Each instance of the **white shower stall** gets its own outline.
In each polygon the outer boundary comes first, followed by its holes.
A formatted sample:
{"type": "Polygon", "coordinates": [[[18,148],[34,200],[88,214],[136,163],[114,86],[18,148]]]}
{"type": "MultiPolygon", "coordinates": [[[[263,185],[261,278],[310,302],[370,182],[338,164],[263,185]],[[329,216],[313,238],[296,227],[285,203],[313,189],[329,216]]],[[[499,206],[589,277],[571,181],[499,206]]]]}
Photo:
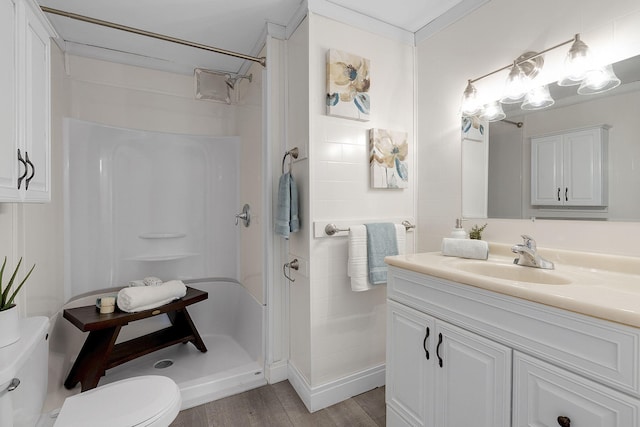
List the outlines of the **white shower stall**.
{"type": "MultiPolygon", "coordinates": [[[[264,384],[264,356],[263,323],[265,307],[252,296],[239,281],[239,253],[240,231],[235,218],[239,204],[240,138],[184,135],[120,128],[74,119],[65,119],[65,294],[66,308],[92,304],[96,297],[135,280],[154,275],[164,280],[181,279],[189,286],[208,292],[208,299],[190,306],[189,311],[208,349],[202,354],[189,344],[173,346],[144,356],[107,371],[99,385],[136,375],[157,374],[172,377],[181,388],[185,408],[264,384]]],[[[84,339],[84,335],[63,319],[62,310],[54,317],[51,345],[50,395],[63,397],[75,392],[62,389],[61,385],[84,339]]],[[[123,341],[170,325],[165,315],[130,323],[124,328],[117,341],[123,341]]],[[[52,409],[57,405],[55,396],[49,404],[52,409]]]]}

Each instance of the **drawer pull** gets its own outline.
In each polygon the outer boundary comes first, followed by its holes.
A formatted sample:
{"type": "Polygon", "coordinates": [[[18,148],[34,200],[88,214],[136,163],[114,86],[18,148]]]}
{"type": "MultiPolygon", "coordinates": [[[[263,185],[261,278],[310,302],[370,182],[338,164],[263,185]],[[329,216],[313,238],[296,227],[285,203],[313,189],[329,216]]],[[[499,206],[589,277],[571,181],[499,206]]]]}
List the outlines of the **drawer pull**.
{"type": "Polygon", "coordinates": [[[423,348],[425,352],[426,359],[429,360],[429,353],[426,347],[426,343],[428,338],[430,334],[430,330],[429,327],[426,327],[426,333],[423,342],[423,348]]]}
{"type": "Polygon", "coordinates": [[[152,311],[151,315],[155,315],[160,314],[160,310],[156,310],[152,311]]]}
{"type": "Polygon", "coordinates": [[[438,358],[438,362],[440,367],[443,367],[443,361],[440,355],[439,350],[440,352],[440,347],[442,343],[443,337],[442,338],[442,333],[439,333],[438,343],[437,346],[436,351],[436,355],[438,358]]]}
{"type": "Polygon", "coordinates": [[[570,427],[571,422],[570,419],[570,418],[563,416],[559,416],[557,419],[559,426],[564,427],[570,427]]]}

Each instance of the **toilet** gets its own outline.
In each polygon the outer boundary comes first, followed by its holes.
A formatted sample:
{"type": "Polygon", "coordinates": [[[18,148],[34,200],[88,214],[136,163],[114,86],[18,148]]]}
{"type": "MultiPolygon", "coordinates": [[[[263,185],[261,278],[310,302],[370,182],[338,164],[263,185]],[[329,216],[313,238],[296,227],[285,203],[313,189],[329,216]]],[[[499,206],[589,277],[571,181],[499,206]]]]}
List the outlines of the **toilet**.
{"type": "Polygon", "coordinates": [[[99,426],[120,427],[167,427],[176,418],[182,403],[179,389],[176,383],[168,377],[152,375],[135,377],[111,383],[67,398],[54,421],[42,419],[50,415],[41,415],[47,391],[49,342],[48,341],[49,319],[45,317],[29,317],[21,320],[21,339],[14,344],[0,348],[0,427],[34,427],[38,426],[73,427],[99,426]]]}

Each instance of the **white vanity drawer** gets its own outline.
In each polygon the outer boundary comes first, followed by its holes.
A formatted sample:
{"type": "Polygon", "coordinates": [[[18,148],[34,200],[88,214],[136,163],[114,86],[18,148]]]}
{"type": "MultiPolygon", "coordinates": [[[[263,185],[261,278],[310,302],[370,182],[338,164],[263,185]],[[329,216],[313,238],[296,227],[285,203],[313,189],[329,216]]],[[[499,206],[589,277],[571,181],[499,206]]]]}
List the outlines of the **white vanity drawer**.
{"type": "Polygon", "coordinates": [[[628,396],[529,356],[515,352],[513,364],[513,406],[512,421],[514,427],[533,426],[537,427],[548,426],[629,427],[639,425],[639,417],[640,400],[628,396]]]}
{"type": "Polygon", "coordinates": [[[387,292],[389,298],[513,348],[637,397],[640,397],[640,330],[627,326],[579,314],[514,297],[390,266],[387,292]]]}

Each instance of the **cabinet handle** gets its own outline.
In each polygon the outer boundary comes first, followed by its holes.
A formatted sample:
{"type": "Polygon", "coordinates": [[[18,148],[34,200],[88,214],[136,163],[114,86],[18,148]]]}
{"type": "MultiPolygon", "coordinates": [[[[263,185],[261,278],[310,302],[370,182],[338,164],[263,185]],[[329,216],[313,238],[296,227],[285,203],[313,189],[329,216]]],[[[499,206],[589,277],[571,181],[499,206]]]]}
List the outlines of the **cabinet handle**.
{"type": "Polygon", "coordinates": [[[559,416],[557,419],[559,426],[564,427],[570,427],[571,422],[570,419],[570,418],[563,416],[559,416]]]}
{"type": "Polygon", "coordinates": [[[27,164],[21,155],[20,149],[18,149],[17,152],[17,157],[18,161],[22,163],[24,167],[24,173],[18,178],[17,187],[19,189],[20,189],[22,181],[26,176],[28,171],[27,164]]]}
{"type": "Polygon", "coordinates": [[[440,347],[442,343],[443,340],[442,333],[439,333],[438,340],[438,342],[436,350],[436,355],[438,358],[438,362],[440,367],[443,367],[443,360],[440,355],[440,347]]]}
{"type": "Polygon", "coordinates": [[[557,201],[561,201],[560,196],[560,192],[561,190],[559,186],[557,189],[557,201]]]}
{"type": "Polygon", "coordinates": [[[568,187],[566,187],[565,190],[565,201],[568,201],[568,187]]]}
{"type": "MultiPolygon", "coordinates": [[[[30,182],[33,178],[35,174],[35,167],[33,163],[29,160],[28,153],[29,152],[25,151],[25,162],[29,165],[31,166],[32,172],[30,176],[26,179],[25,186],[25,190],[28,190],[28,187],[30,182]]],[[[26,175],[26,170],[25,173],[26,175]]]]}
{"type": "Polygon", "coordinates": [[[423,342],[423,348],[425,352],[426,359],[429,360],[429,353],[426,347],[426,343],[428,338],[430,334],[430,330],[429,327],[426,327],[426,333],[423,342]]]}

